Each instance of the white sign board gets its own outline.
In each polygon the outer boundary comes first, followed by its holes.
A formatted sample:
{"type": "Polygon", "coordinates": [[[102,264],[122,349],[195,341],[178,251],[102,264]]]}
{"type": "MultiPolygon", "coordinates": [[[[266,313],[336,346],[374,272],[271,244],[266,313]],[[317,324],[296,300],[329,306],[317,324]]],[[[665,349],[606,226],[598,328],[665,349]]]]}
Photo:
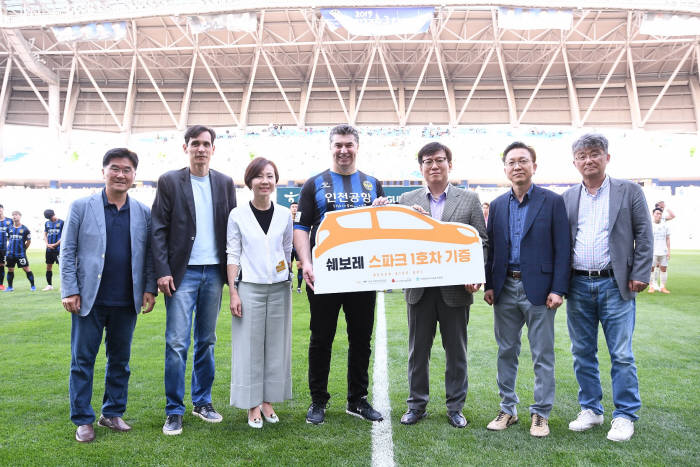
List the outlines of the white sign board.
{"type": "Polygon", "coordinates": [[[483,252],[481,239],[476,229],[466,224],[437,221],[408,207],[399,205],[391,205],[328,212],[317,229],[315,247],[312,254],[315,279],[314,288],[317,294],[469,284],[485,282],[483,252]]]}

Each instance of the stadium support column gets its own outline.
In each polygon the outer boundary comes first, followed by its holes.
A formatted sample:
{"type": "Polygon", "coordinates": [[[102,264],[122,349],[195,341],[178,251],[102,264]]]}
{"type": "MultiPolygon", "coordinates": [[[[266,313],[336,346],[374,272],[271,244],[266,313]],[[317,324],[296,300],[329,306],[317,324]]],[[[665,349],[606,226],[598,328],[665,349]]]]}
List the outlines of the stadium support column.
{"type": "Polygon", "coordinates": [[[689,86],[693,103],[697,134],[700,136],[700,81],[697,76],[689,76],[689,86]]]}
{"type": "Polygon", "coordinates": [[[66,91],[66,95],[64,107],[63,118],[61,125],[60,136],[63,147],[67,149],[70,147],[70,138],[80,89],[79,85],[75,83],[75,73],[77,66],[77,56],[74,56],[72,61],[68,84],[66,91]]]}
{"type": "Polygon", "coordinates": [[[565,44],[562,48],[562,57],[564,62],[567,79],[567,87],[571,118],[571,124],[573,127],[580,128],[581,126],[580,110],[577,93],[572,77],[568,60],[568,54],[565,44]]]}
{"type": "Polygon", "coordinates": [[[641,114],[637,94],[637,90],[635,85],[629,78],[625,82],[625,86],[627,97],[629,102],[630,110],[630,115],[633,129],[640,128],[641,124],[641,114]]]}
{"type": "Polygon", "coordinates": [[[58,140],[60,129],[60,85],[57,83],[49,83],[48,88],[48,105],[49,107],[48,124],[50,135],[58,140]]]}
{"type": "MultiPolygon", "coordinates": [[[[398,82],[398,99],[400,119],[400,125],[405,126],[406,117],[405,94],[405,85],[403,81],[398,82]]],[[[454,98],[454,86],[452,86],[453,92],[453,100],[454,98]]]]}
{"type": "Polygon", "coordinates": [[[4,141],[3,134],[7,112],[9,105],[11,91],[10,80],[12,65],[12,60],[11,56],[8,56],[1,88],[0,93],[0,159],[4,156],[2,141],[4,141]]]}
{"type": "Polygon", "coordinates": [[[351,79],[349,86],[349,114],[353,117],[351,121],[351,125],[356,125],[357,111],[356,113],[357,97],[357,92],[356,85],[354,79],[351,79]]]}

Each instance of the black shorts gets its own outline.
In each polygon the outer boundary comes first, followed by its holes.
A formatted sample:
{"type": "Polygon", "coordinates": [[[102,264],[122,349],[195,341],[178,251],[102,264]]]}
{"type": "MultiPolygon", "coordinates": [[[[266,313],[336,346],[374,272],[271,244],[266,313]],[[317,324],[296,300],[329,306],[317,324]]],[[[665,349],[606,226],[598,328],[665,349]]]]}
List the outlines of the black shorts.
{"type": "Polygon", "coordinates": [[[27,257],[25,256],[18,257],[14,256],[9,256],[9,254],[6,258],[6,264],[8,268],[21,267],[21,268],[28,267],[29,263],[27,257]]]}
{"type": "Polygon", "coordinates": [[[60,250],[56,250],[46,249],[45,258],[46,265],[47,264],[59,264],[59,258],[60,250]]]}
{"type": "Polygon", "coordinates": [[[0,264],[4,264],[5,263],[6,251],[7,250],[4,250],[0,249],[0,264]]]}

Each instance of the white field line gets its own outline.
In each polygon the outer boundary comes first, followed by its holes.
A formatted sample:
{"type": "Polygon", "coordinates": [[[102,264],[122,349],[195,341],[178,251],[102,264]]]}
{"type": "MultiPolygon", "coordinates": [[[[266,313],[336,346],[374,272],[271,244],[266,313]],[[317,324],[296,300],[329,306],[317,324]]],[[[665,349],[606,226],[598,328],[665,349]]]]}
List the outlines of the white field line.
{"type": "Polygon", "coordinates": [[[387,335],[384,293],[378,291],[376,311],[377,321],[375,339],[375,352],[373,372],[373,405],[384,417],[384,421],[372,424],[372,467],[387,467],[394,466],[394,461],[391,416],[391,409],[388,388],[387,345],[387,335]]]}

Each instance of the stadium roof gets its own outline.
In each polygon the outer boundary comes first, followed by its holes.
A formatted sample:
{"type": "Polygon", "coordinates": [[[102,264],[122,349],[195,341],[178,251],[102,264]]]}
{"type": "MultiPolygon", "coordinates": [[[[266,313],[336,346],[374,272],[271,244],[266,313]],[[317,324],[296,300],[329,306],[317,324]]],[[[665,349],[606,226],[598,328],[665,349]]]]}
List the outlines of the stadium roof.
{"type": "Polygon", "coordinates": [[[179,0],[159,3],[145,0],[80,1],[66,0],[0,0],[0,71],[4,76],[0,98],[0,124],[42,125],[65,131],[75,128],[122,132],[182,128],[196,121],[216,126],[240,126],[276,123],[287,125],[326,125],[345,121],[359,125],[462,124],[549,124],[581,126],[616,126],[700,133],[699,36],[646,34],[639,31],[646,17],[660,13],[689,16],[691,20],[700,20],[700,4],[697,0],[645,1],[539,1],[501,2],[441,1],[439,5],[422,1],[328,2],[265,1],[179,0]],[[374,36],[353,35],[343,28],[333,30],[320,15],[323,8],[400,6],[435,7],[428,32],[374,36]],[[571,29],[507,29],[499,26],[499,7],[547,8],[572,11],[571,29]],[[127,34],[114,40],[60,41],[53,27],[124,21],[127,34]],[[192,26],[204,16],[248,13],[254,24],[253,30],[210,29],[197,32],[192,26]]]}

